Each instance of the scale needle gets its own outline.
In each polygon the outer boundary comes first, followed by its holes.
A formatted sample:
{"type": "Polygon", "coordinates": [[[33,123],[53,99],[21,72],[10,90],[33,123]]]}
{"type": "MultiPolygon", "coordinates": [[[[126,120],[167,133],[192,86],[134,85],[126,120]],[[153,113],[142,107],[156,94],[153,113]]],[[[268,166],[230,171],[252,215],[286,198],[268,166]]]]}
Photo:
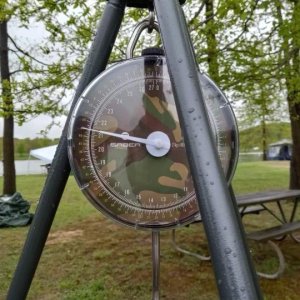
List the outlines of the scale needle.
{"type": "Polygon", "coordinates": [[[81,129],[99,133],[106,135],[115,137],[130,141],[141,143],[146,145],[148,151],[151,155],[159,157],[165,155],[170,149],[171,145],[169,137],[164,133],[159,131],[152,132],[146,139],[132,136],[126,133],[119,134],[107,131],[97,130],[84,127],[81,127],[81,129]]]}
{"type": "MultiPolygon", "coordinates": [[[[106,135],[115,137],[130,141],[136,142],[144,144],[148,144],[154,146],[154,147],[158,147],[155,141],[147,139],[131,136],[126,133],[119,134],[106,131],[91,129],[83,127],[80,128],[82,129],[99,133],[106,135]]],[[[162,148],[162,145],[161,147],[158,148],[162,148]]]]}

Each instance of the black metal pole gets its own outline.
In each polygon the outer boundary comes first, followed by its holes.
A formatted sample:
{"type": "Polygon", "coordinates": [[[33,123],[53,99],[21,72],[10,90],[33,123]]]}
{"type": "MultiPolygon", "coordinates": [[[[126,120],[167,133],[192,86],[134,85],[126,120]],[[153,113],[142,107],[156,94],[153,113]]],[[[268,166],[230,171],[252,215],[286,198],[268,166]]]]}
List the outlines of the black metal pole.
{"type": "Polygon", "coordinates": [[[237,212],[235,204],[230,195],[217,153],[211,132],[199,81],[199,73],[183,13],[178,1],[154,0],[156,10],[171,79],[180,120],[185,139],[186,147],[199,205],[208,241],[217,284],[221,299],[261,299],[261,294],[254,269],[245,240],[240,218],[237,212]]]}
{"type": "Polygon", "coordinates": [[[159,229],[158,231],[153,230],[152,233],[152,300],[159,300],[160,298],[160,233],[159,229]]]}
{"type": "MultiPolygon", "coordinates": [[[[53,162],[40,198],[40,200],[24,246],[23,250],[7,295],[7,300],[20,300],[26,298],[49,232],[58,206],[68,178],[70,171],[70,166],[67,153],[67,132],[71,113],[69,113],[53,162]]],[[[78,86],[72,103],[71,112],[84,88],[100,73],[105,69],[123,18],[126,4],[126,0],[110,0],[107,4],[92,45],[78,86]]]]}

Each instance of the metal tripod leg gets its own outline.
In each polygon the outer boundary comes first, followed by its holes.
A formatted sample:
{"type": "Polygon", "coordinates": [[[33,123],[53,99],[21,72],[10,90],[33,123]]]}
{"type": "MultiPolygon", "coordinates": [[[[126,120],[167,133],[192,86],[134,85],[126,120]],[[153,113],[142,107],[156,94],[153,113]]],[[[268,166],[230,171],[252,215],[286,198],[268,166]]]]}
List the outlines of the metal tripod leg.
{"type": "Polygon", "coordinates": [[[236,205],[230,195],[217,153],[214,140],[211,131],[199,80],[199,72],[182,9],[177,1],[154,0],[161,35],[165,51],[177,109],[185,140],[186,149],[195,189],[209,245],[219,293],[222,299],[262,299],[253,264],[250,255],[236,205]]]}
{"type": "Polygon", "coordinates": [[[159,282],[160,280],[160,232],[158,231],[152,231],[152,265],[153,269],[152,278],[152,300],[159,300],[160,298],[160,286],[159,282]]]}
{"type": "MultiPolygon", "coordinates": [[[[40,199],[39,203],[24,246],[23,250],[7,295],[7,300],[18,300],[25,299],[28,292],[51,226],[65,186],[70,172],[70,167],[67,154],[67,136],[68,124],[71,116],[69,113],[54,159],[43,190],[40,199]]],[[[93,43],[79,84],[71,108],[71,112],[84,88],[106,67],[109,57],[123,18],[126,0],[110,0],[106,6],[102,19],[93,43]]]]}

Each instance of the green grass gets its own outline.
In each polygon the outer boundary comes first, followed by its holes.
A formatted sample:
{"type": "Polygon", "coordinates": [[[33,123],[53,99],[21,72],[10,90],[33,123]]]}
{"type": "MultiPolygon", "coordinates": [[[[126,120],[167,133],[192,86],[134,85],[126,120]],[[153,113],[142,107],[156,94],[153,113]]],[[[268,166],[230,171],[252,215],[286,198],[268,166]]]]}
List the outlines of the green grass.
{"type": "Polygon", "coordinates": [[[289,182],[289,173],[288,162],[284,161],[267,161],[265,162],[244,162],[239,164],[234,177],[233,184],[234,189],[236,194],[240,194],[258,191],[262,191],[266,190],[275,189],[288,188],[289,182]]]}
{"type": "MultiPolygon", "coordinates": [[[[124,299],[151,299],[151,232],[137,231],[120,226],[98,213],[84,197],[77,186],[73,177],[70,177],[66,188],[28,296],[28,299],[65,299],[70,300],[85,299],[107,300],[124,299]]],[[[165,231],[161,233],[161,299],[217,299],[218,295],[211,263],[198,261],[194,258],[183,255],[174,250],[170,243],[170,233],[165,231]]],[[[288,169],[286,163],[266,162],[253,162],[239,164],[233,183],[236,194],[288,187],[288,169]]],[[[287,268],[282,278],[274,281],[261,279],[260,284],[266,299],[299,299],[298,283],[300,279],[300,256],[299,245],[288,239],[280,243],[287,261],[287,268]]],[[[29,228],[0,229],[0,300],[4,299],[29,228]]],[[[178,232],[178,239],[182,245],[192,250],[207,253],[207,245],[202,225],[181,228],[178,232]]],[[[35,208],[45,180],[45,176],[18,176],[18,190],[32,205],[32,212],[35,208]]],[[[273,270],[277,265],[268,248],[254,243],[249,245],[254,255],[258,270],[273,270]]],[[[246,229],[269,225],[271,221],[265,214],[257,216],[245,216],[244,222],[246,229]]]]}

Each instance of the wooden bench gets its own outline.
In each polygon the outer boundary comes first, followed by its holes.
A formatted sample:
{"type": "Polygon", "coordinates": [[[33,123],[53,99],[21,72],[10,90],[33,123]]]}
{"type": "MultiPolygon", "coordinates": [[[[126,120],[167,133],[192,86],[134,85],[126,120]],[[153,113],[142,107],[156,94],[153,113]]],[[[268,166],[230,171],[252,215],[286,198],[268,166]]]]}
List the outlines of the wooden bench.
{"type": "MultiPolygon", "coordinates": [[[[259,231],[247,233],[247,238],[250,240],[254,240],[258,242],[267,242],[275,251],[278,257],[279,263],[278,270],[274,273],[270,274],[259,272],[257,272],[259,276],[270,279],[278,278],[283,272],[285,268],[285,260],[282,252],[278,245],[273,240],[279,237],[290,235],[296,242],[300,242],[300,240],[293,234],[296,230],[300,230],[300,221],[294,221],[298,204],[300,200],[300,190],[281,190],[277,191],[268,191],[236,196],[236,199],[239,211],[242,217],[248,214],[258,214],[263,211],[270,213],[270,214],[283,224],[270,228],[257,230],[259,231]],[[284,200],[293,201],[294,204],[291,213],[288,219],[280,202],[284,200]],[[274,201],[277,205],[280,212],[280,217],[277,216],[266,205],[274,201]]],[[[178,246],[175,239],[175,230],[172,231],[172,241],[174,248],[181,252],[195,257],[201,260],[209,260],[211,257],[191,252],[178,246]]],[[[202,222],[200,213],[196,219],[196,222],[202,222]]]]}
{"type": "Polygon", "coordinates": [[[279,264],[276,272],[272,273],[257,272],[259,276],[269,279],[276,279],[282,274],[285,268],[285,261],[284,256],[279,246],[273,240],[280,237],[284,237],[289,234],[295,241],[300,242],[293,234],[295,231],[300,229],[300,221],[295,222],[294,220],[298,204],[300,200],[300,190],[277,190],[275,191],[268,191],[260,192],[237,196],[236,198],[239,209],[244,208],[248,208],[252,206],[258,206],[269,213],[279,221],[282,223],[281,225],[259,230],[254,232],[247,233],[247,238],[250,240],[254,240],[258,242],[267,242],[277,254],[279,264]],[[290,215],[288,218],[282,206],[282,201],[293,201],[293,207],[290,215]],[[266,205],[272,202],[276,203],[280,213],[279,217],[270,209],[266,205]]]}
{"type": "Polygon", "coordinates": [[[300,221],[296,221],[298,222],[285,223],[281,225],[261,230],[247,234],[247,238],[250,239],[258,241],[265,241],[289,234],[295,232],[296,230],[300,230],[300,221]]]}
{"type": "Polygon", "coordinates": [[[266,209],[260,205],[252,205],[250,206],[245,207],[241,207],[240,206],[239,211],[241,215],[241,217],[242,217],[248,214],[258,214],[266,209]]]}
{"type": "Polygon", "coordinates": [[[296,221],[298,222],[285,223],[281,225],[253,232],[247,234],[247,239],[254,240],[258,242],[267,242],[273,249],[276,253],[278,258],[278,263],[279,263],[277,271],[273,273],[269,273],[257,272],[257,274],[261,277],[269,279],[275,279],[281,276],[285,269],[285,261],[284,256],[280,248],[273,240],[273,239],[284,236],[288,234],[292,234],[291,236],[297,241],[299,240],[293,236],[293,232],[300,230],[300,221],[296,221]]]}
{"type": "MultiPolygon", "coordinates": [[[[178,251],[184,254],[186,254],[197,258],[204,261],[208,261],[210,260],[210,256],[203,254],[201,254],[195,253],[185,249],[178,245],[176,241],[176,231],[174,228],[172,231],[172,241],[171,239],[174,248],[178,251]]],[[[264,208],[258,205],[252,205],[245,207],[239,208],[239,211],[242,217],[248,214],[257,214],[264,210],[264,208]]],[[[200,214],[199,214],[195,217],[195,221],[191,224],[197,223],[201,223],[202,219],[200,214]]]]}

